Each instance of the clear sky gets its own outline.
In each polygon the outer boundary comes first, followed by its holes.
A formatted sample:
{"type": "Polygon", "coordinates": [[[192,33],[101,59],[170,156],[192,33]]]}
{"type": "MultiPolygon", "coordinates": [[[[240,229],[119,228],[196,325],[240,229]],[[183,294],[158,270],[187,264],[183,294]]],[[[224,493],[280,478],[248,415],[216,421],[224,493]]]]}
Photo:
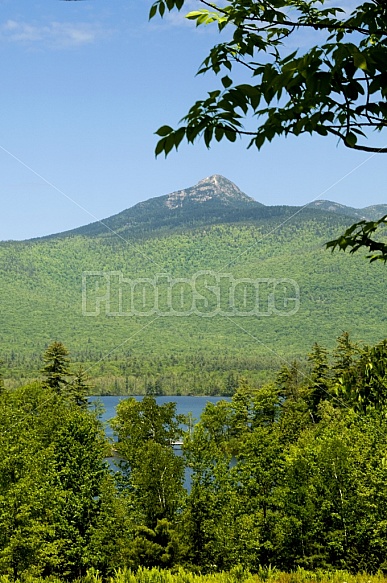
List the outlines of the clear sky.
{"type": "MultiPolygon", "coordinates": [[[[209,48],[220,39],[216,31],[196,29],[194,24],[175,14],[148,22],[149,0],[85,0],[81,2],[54,0],[0,0],[1,102],[0,131],[0,239],[24,239],[66,230],[107,217],[146,199],[191,186],[210,174],[221,174],[233,181],[247,194],[265,204],[304,204],[316,198],[323,198],[358,207],[387,202],[386,181],[386,155],[372,155],[350,151],[329,138],[309,137],[277,140],[260,151],[246,150],[246,142],[214,145],[209,152],[201,142],[194,146],[183,145],[166,159],[154,157],[157,128],[164,124],[175,126],[195,100],[204,96],[206,91],[217,87],[217,79],[210,75],[194,77],[209,48]]],[[[195,0],[190,0],[190,8],[195,6],[195,0]]]]}

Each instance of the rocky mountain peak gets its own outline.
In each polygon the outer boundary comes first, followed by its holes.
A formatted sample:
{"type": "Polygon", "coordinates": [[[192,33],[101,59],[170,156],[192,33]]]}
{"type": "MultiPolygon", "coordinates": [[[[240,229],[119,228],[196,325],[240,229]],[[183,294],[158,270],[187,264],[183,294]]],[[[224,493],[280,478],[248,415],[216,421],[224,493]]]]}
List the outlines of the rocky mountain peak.
{"type": "Polygon", "coordinates": [[[181,207],[187,203],[204,203],[216,200],[228,204],[255,203],[255,200],[245,194],[232,182],[221,175],[216,174],[199,181],[195,186],[182,190],[171,193],[167,196],[166,205],[171,209],[175,209],[181,207]]]}

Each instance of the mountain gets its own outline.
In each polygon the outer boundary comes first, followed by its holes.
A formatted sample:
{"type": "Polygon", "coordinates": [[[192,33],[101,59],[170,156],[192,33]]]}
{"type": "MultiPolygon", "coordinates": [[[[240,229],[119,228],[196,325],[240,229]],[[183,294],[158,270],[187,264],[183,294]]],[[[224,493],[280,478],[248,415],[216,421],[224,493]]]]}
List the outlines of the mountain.
{"type": "Polygon", "coordinates": [[[137,393],[162,390],[167,393],[213,394],[231,390],[239,378],[244,377],[255,385],[272,377],[282,365],[308,353],[314,341],[331,348],[343,330],[348,330],[355,341],[375,343],[385,337],[386,319],[381,304],[386,288],[386,271],[383,265],[370,264],[361,256],[327,252],[323,246],[354,221],[346,207],[335,210],[327,200],[307,207],[265,206],[253,200],[224,178],[216,175],[199,182],[196,186],[148,200],[103,221],[67,232],[29,241],[0,243],[0,357],[5,363],[5,379],[10,388],[37,376],[42,366],[41,354],[51,340],[60,340],[68,347],[73,359],[84,366],[93,380],[96,392],[137,393]]]}
{"type": "Polygon", "coordinates": [[[361,211],[363,213],[366,220],[376,220],[385,215],[387,215],[387,204],[383,204],[379,205],[374,205],[363,208],[361,211]]]}
{"type": "Polygon", "coordinates": [[[151,198],[112,216],[75,229],[43,237],[47,239],[81,236],[89,237],[118,235],[126,239],[153,236],[161,231],[170,232],[177,229],[232,222],[267,219],[282,216],[289,216],[303,208],[303,214],[313,211],[324,211],[354,220],[374,220],[387,213],[387,205],[378,205],[357,209],[326,200],[316,200],[303,207],[289,206],[266,206],[242,192],[234,183],[220,175],[213,175],[200,181],[194,186],[162,196],[151,198]]]}
{"type": "Polygon", "coordinates": [[[185,207],[192,209],[193,205],[202,204],[206,204],[206,206],[215,202],[219,205],[223,205],[229,208],[239,208],[246,205],[256,205],[263,206],[252,198],[243,193],[235,184],[222,176],[218,175],[213,175],[198,182],[198,184],[187,189],[171,193],[165,197],[160,197],[168,208],[172,210],[185,207]]]}
{"type": "Polygon", "coordinates": [[[112,232],[125,236],[133,237],[142,233],[149,233],[163,229],[169,229],[201,223],[208,224],[218,222],[227,221],[237,216],[244,217],[248,211],[265,208],[264,206],[242,192],[234,183],[219,175],[214,175],[202,180],[195,186],[165,195],[149,199],[110,217],[73,230],[49,236],[48,238],[78,235],[89,236],[104,235],[109,237],[112,232]]]}
{"type": "Polygon", "coordinates": [[[343,205],[332,201],[326,200],[315,200],[308,204],[308,207],[313,209],[320,210],[350,217],[354,219],[354,221],[365,219],[364,213],[359,209],[354,208],[343,205]]]}
{"type": "Polygon", "coordinates": [[[366,207],[359,209],[347,206],[334,202],[326,200],[316,200],[308,204],[308,207],[345,216],[351,217],[356,222],[361,220],[374,221],[387,214],[387,205],[375,205],[366,207]]]}

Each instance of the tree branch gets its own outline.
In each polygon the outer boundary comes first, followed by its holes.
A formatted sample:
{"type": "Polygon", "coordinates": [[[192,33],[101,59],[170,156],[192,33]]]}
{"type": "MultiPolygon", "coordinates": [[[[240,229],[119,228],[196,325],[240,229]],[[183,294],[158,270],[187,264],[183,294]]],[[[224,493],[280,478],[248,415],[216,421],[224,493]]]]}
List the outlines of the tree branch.
{"type": "Polygon", "coordinates": [[[331,127],[327,126],[323,126],[330,132],[337,136],[343,141],[344,145],[350,149],[372,153],[387,153],[387,147],[381,147],[381,148],[365,146],[361,146],[356,144],[352,145],[348,144],[348,143],[345,136],[340,132],[331,127]]]}
{"type": "MultiPolygon", "coordinates": [[[[266,22],[271,26],[277,26],[298,27],[328,30],[331,31],[338,31],[343,30],[346,32],[357,32],[364,35],[368,35],[370,34],[368,29],[363,27],[355,26],[338,21],[337,23],[317,22],[310,22],[312,23],[286,20],[280,22],[259,17],[250,16],[245,20],[249,21],[266,22]]],[[[199,0],[202,4],[224,15],[229,16],[229,12],[214,4],[205,0],[199,0]]],[[[261,29],[255,27],[251,29],[245,26],[236,25],[240,28],[254,31],[261,30],[261,29]]],[[[387,35],[387,30],[378,30],[378,34],[383,35],[387,35]]],[[[275,10],[274,6],[272,9],[275,10]]]]}

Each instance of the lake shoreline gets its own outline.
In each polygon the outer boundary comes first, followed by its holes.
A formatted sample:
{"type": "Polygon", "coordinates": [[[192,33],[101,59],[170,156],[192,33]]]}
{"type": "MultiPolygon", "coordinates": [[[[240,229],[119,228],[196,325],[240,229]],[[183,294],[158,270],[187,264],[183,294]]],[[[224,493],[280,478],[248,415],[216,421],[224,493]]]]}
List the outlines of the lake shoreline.
{"type": "Polygon", "coordinates": [[[138,394],[132,394],[126,395],[109,393],[107,394],[102,394],[98,394],[88,395],[87,398],[104,398],[108,397],[123,398],[128,398],[132,397],[137,398],[141,397],[150,396],[154,397],[155,399],[160,398],[193,398],[204,399],[202,398],[211,399],[213,398],[218,399],[230,399],[232,395],[221,395],[193,394],[168,394],[148,395],[140,393],[138,394]]]}

